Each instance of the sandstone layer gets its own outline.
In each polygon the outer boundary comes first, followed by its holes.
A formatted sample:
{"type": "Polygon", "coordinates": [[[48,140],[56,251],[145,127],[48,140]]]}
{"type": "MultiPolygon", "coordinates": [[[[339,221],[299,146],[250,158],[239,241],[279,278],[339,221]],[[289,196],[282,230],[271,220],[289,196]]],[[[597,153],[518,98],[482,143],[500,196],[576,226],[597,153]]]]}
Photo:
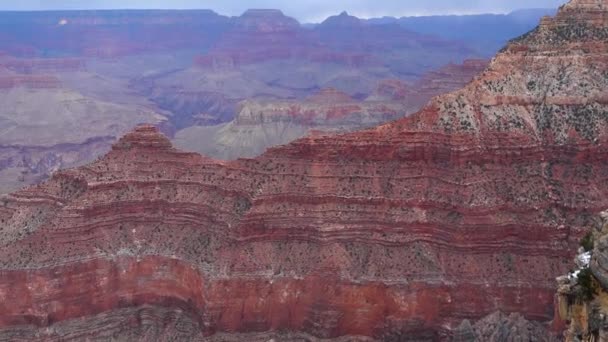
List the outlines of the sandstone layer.
{"type": "MultiPolygon", "coordinates": [[[[407,118],[364,131],[332,136],[311,136],[268,151],[258,158],[224,162],[172,149],[170,141],[151,126],[143,126],[122,138],[106,156],[88,166],[57,172],[49,181],[7,196],[0,207],[0,324],[3,333],[42,339],[56,328],[59,338],[83,332],[77,320],[86,319],[94,334],[100,324],[127,334],[113,322],[139,308],[155,308],[133,320],[132,330],[149,332],[148,339],[167,340],[183,331],[212,338],[224,334],[264,334],[269,337],[284,332],[317,338],[432,341],[452,339],[464,320],[476,321],[499,310],[511,319],[498,318],[505,326],[524,327],[547,330],[554,315],[555,276],[566,272],[579,240],[596,213],[608,206],[608,109],[607,4],[605,0],[573,0],[552,19],[547,17],[535,31],[511,42],[478,77],[461,90],[435,98],[423,110],[407,118]]],[[[480,336],[495,336],[491,329],[479,328],[480,336]]]]}

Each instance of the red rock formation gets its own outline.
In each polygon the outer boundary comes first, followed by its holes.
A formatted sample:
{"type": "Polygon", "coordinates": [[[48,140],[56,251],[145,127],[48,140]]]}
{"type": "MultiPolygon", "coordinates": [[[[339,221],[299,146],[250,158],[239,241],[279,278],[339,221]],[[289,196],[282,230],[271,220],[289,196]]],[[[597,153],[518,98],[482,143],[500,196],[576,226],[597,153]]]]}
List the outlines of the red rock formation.
{"type": "MultiPolygon", "coordinates": [[[[192,315],[205,335],[220,331],[263,331],[277,329],[304,331],[316,336],[362,335],[390,339],[401,334],[433,338],[438,323],[454,317],[475,317],[478,311],[493,310],[498,306],[507,310],[525,310],[529,317],[540,319],[549,317],[545,306],[554,298],[546,288],[519,284],[487,289],[484,283],[429,281],[439,274],[425,280],[416,274],[434,262],[425,251],[428,242],[410,242],[408,250],[394,237],[371,237],[362,230],[354,240],[324,229],[313,235],[295,234],[289,239],[277,231],[260,232],[255,212],[272,204],[273,200],[253,199],[257,182],[253,177],[231,177],[233,172],[245,172],[261,180],[264,170],[272,171],[273,166],[261,164],[259,172],[246,163],[221,164],[171,149],[168,140],[149,127],[143,127],[123,138],[105,158],[89,166],[56,174],[50,182],[8,197],[0,214],[0,219],[8,223],[3,229],[2,266],[16,271],[2,271],[0,291],[4,296],[0,325],[5,327],[26,324],[41,327],[68,319],[95,315],[119,308],[147,305],[176,307],[192,315]],[[32,223],[24,229],[16,229],[20,216],[32,223]],[[46,269],[39,271],[19,271],[35,265],[46,269]],[[388,285],[385,280],[391,278],[401,284],[388,285]],[[23,247],[38,246],[34,251],[23,247]],[[488,296],[478,297],[483,290],[488,296]]],[[[455,246],[435,256],[442,260],[452,260],[460,248],[455,246]]],[[[305,217],[295,213],[294,228],[310,230],[301,224],[305,217]]],[[[368,200],[359,203],[353,198],[348,205],[362,208],[370,205],[368,200]]],[[[531,262],[543,260],[544,256],[527,256],[531,262]]],[[[311,204],[300,203],[302,213],[311,204]]],[[[455,271],[468,272],[456,265],[455,271]]],[[[492,264],[506,261],[486,260],[492,264]]],[[[473,257],[468,263],[479,264],[473,257]]]]}
{"type": "Polygon", "coordinates": [[[577,240],[593,213],[608,206],[608,121],[604,120],[608,105],[608,79],[606,2],[574,0],[553,19],[545,21],[535,32],[516,40],[492,61],[486,71],[462,90],[436,98],[418,114],[377,128],[345,135],[309,137],[271,150],[256,159],[220,162],[172,149],[168,141],[150,127],[142,127],[122,139],[107,156],[85,167],[59,172],[48,182],[8,196],[0,207],[0,288],[4,303],[15,303],[0,310],[0,322],[8,333],[16,325],[31,324],[33,330],[71,318],[122,315],[123,309],[148,305],[187,312],[202,334],[293,330],[318,337],[366,336],[385,341],[409,339],[438,340],[449,337],[464,319],[476,320],[496,311],[519,312],[525,319],[545,323],[553,319],[554,278],[565,271],[577,240]]]}

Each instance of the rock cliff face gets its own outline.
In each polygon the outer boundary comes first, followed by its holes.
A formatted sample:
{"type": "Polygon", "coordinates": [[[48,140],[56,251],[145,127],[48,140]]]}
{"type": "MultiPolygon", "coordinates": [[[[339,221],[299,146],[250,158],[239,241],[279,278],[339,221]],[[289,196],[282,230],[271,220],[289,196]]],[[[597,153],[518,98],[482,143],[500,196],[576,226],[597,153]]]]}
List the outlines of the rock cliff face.
{"type": "Polygon", "coordinates": [[[566,275],[558,277],[557,305],[556,316],[561,324],[565,323],[566,329],[564,334],[566,342],[588,342],[605,341],[608,337],[608,324],[607,320],[608,308],[608,286],[606,268],[607,253],[606,255],[608,228],[608,211],[603,211],[590,226],[587,234],[581,241],[581,245],[574,260],[574,268],[566,275]]]}
{"type": "Polygon", "coordinates": [[[452,339],[453,342],[472,342],[495,341],[529,341],[548,342],[559,341],[560,337],[551,334],[543,325],[538,322],[529,321],[520,315],[516,314],[505,315],[499,311],[483,318],[474,324],[465,319],[454,332],[452,339]]]}
{"type": "MultiPolygon", "coordinates": [[[[494,320],[507,327],[529,326],[521,336],[532,337],[554,317],[554,277],[567,271],[570,257],[595,213],[608,206],[608,78],[606,1],[573,0],[553,19],[545,19],[537,30],[511,43],[484,72],[462,90],[435,98],[418,114],[372,129],[335,136],[311,136],[269,151],[258,158],[221,162],[178,151],[152,127],[143,126],[122,138],[105,157],[87,166],[58,172],[46,183],[7,196],[0,207],[0,324],[3,336],[27,339],[67,339],[109,332],[119,337],[166,340],[181,333],[188,338],[229,335],[271,338],[280,333],[321,338],[392,341],[449,339],[455,336],[465,319],[474,322],[498,310],[510,314],[494,320]],[[129,325],[117,322],[130,316],[129,325]]],[[[499,336],[490,327],[472,331],[484,336],[499,336]]]]}

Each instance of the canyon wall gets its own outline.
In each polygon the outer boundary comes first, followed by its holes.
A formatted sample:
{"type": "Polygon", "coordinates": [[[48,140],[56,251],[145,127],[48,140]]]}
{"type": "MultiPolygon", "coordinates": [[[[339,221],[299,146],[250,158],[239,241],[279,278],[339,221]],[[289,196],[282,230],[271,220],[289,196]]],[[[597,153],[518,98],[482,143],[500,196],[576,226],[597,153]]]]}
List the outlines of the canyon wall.
{"type": "Polygon", "coordinates": [[[478,77],[462,89],[433,99],[419,113],[374,128],[340,135],[313,135],[273,149],[256,158],[225,162],[173,149],[169,140],[151,126],[141,126],[118,141],[107,155],[88,165],[55,173],[49,181],[3,197],[0,209],[0,296],[0,334],[42,340],[51,334],[57,339],[100,334],[106,326],[118,335],[146,339],[243,337],[270,338],[279,334],[339,340],[430,341],[496,336],[489,327],[496,321],[506,327],[525,327],[528,337],[541,333],[548,337],[561,334],[559,326],[553,325],[555,277],[566,272],[579,240],[600,210],[608,207],[608,61],[607,57],[608,7],[605,0],[573,0],[553,18],[545,18],[536,30],[511,42],[478,77]],[[115,323],[122,317],[131,317],[129,326],[115,323]],[[490,316],[499,310],[509,316],[490,316]]]}

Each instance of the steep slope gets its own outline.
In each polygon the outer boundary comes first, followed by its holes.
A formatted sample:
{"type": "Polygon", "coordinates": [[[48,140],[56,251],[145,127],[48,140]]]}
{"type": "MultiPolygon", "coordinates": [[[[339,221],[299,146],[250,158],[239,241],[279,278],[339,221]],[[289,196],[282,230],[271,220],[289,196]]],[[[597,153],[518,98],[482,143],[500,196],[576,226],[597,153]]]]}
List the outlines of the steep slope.
{"type": "MultiPolygon", "coordinates": [[[[436,98],[415,115],[374,129],[336,136],[309,137],[272,150],[255,159],[219,162],[176,150],[153,127],[143,126],[122,138],[104,158],[84,167],[58,172],[48,182],[7,196],[0,207],[1,236],[0,261],[0,324],[3,336],[27,339],[66,339],[111,332],[117,338],[168,340],[181,334],[193,339],[216,334],[270,338],[282,334],[353,340],[438,340],[451,338],[464,319],[478,320],[494,312],[518,313],[527,320],[497,318],[507,327],[543,328],[553,317],[554,276],[564,273],[580,236],[596,212],[608,206],[607,46],[608,12],[606,0],[573,0],[529,35],[516,40],[490,63],[488,69],[462,90],[436,98]],[[125,317],[135,317],[128,326],[115,323],[125,317]]],[[[479,328],[483,336],[492,336],[492,329],[479,328]]]]}

